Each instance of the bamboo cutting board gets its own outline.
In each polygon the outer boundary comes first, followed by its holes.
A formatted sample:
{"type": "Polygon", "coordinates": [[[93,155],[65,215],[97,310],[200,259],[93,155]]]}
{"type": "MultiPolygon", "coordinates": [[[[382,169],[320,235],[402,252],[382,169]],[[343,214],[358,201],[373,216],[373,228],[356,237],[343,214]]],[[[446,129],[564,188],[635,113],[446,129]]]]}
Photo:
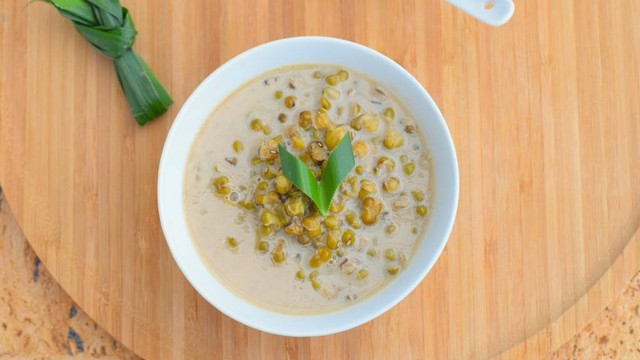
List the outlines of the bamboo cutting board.
{"type": "Polygon", "coordinates": [[[139,32],[135,47],[173,95],[175,103],[167,115],[140,129],[130,115],[109,60],[95,52],[48,4],[13,1],[0,2],[0,182],[22,229],[43,262],[74,300],[108,331],[144,358],[485,358],[516,346],[505,356],[535,356],[568,337],[604,306],[638,267],[640,208],[640,32],[636,22],[640,1],[517,1],[515,17],[500,29],[483,26],[440,0],[317,1],[126,1],[139,32]],[[284,338],[254,331],[224,316],[196,294],[175,265],[161,234],[156,207],[157,167],[164,138],[178,109],[195,86],[216,67],[244,50],[269,40],[298,35],[327,35],[354,40],[385,53],[415,75],[439,104],[454,137],[461,171],[461,197],[456,225],[443,256],[419,287],[403,302],[376,320],[343,334],[311,339],[284,338]]]}

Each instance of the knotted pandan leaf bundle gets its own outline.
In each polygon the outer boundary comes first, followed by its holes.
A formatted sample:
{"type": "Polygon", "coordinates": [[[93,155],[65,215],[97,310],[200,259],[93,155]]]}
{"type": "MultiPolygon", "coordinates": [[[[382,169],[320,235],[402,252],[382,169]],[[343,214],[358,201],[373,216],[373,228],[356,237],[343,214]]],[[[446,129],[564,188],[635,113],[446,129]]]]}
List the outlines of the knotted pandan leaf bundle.
{"type": "Polygon", "coordinates": [[[113,60],[117,76],[135,118],[139,125],[143,125],[164,113],[173,101],[162,85],[142,59],[132,49],[137,32],[127,9],[121,6],[119,0],[44,0],[54,6],[61,15],[70,20],[81,35],[98,50],[113,60]]]}

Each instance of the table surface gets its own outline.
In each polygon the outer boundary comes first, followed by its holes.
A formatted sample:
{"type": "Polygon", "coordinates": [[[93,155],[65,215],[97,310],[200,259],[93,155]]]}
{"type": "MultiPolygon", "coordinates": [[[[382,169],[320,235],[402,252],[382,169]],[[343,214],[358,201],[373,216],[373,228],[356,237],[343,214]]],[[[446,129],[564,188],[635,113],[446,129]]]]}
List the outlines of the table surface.
{"type": "Polygon", "coordinates": [[[168,114],[141,129],[132,120],[109,61],[98,54],[48,5],[37,2],[25,8],[18,2],[0,3],[0,180],[22,230],[55,278],[83,309],[117,338],[144,358],[225,356],[244,357],[304,356],[395,357],[486,357],[507,351],[505,357],[557,346],[600,311],[638,268],[640,211],[640,107],[640,29],[633,23],[640,6],[636,0],[609,2],[554,1],[519,2],[513,19],[500,29],[484,26],[441,1],[311,1],[303,2],[203,1],[156,6],[150,1],[126,2],[140,32],[135,46],[177,101],[168,114]],[[213,69],[245,49],[272,39],[312,33],[354,40],[383,52],[412,72],[438,102],[455,139],[461,174],[461,197],[456,225],[443,256],[419,287],[403,302],[376,320],[343,334],[313,339],[284,338],[261,333],[234,322],[206,303],[188,284],[172,260],[158,223],[155,188],[160,150],[173,118],[190,92],[213,69]]]}
{"type": "Polygon", "coordinates": [[[117,342],[78,307],[53,278],[31,248],[21,231],[0,189],[0,285],[0,342],[0,359],[31,359],[68,360],[71,356],[87,359],[104,358],[108,359],[139,360],[137,356],[117,342]]]}
{"type": "MultiPolygon", "coordinates": [[[[34,253],[17,224],[8,204],[4,202],[0,188],[0,277],[0,283],[4,284],[0,289],[0,356],[36,358],[45,356],[49,359],[67,359],[71,355],[91,358],[138,359],[129,349],[124,348],[84,313],[60,287],[34,253]]],[[[640,330],[640,313],[637,308],[640,297],[640,270],[623,289],[618,291],[613,301],[567,342],[557,349],[545,353],[549,359],[558,360],[573,358],[631,358],[640,352],[640,342],[636,333],[640,330]]],[[[511,354],[513,358],[523,359],[522,354],[511,354]]],[[[531,358],[542,358],[527,351],[531,358]]]]}

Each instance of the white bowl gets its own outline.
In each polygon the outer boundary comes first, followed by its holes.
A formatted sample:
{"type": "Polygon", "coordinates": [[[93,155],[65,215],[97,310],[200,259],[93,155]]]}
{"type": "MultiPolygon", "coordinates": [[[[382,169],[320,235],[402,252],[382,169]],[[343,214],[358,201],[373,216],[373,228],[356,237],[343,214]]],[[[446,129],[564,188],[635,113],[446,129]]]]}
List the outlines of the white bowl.
{"type": "Polygon", "coordinates": [[[337,333],[360,325],[382,314],[407,296],[423,279],[439,257],[447,241],[455,219],[459,188],[459,177],[454,145],[444,119],[434,101],[416,79],[399,65],[383,55],[362,45],[338,39],[321,37],[297,37],[270,42],[242,53],[218,68],[202,82],[183,105],[168,134],[161,157],[158,178],[158,201],[160,221],[169,247],[178,266],[195,289],[210,303],[226,315],[244,324],[269,333],[291,336],[316,336],[337,333]],[[183,203],[184,173],[192,143],[212,110],[239,86],[267,71],[286,65],[319,63],[338,64],[367,75],[387,88],[403,101],[423,129],[432,158],[434,177],[434,197],[427,231],[409,265],[399,276],[371,297],[339,311],[314,315],[295,315],[279,313],[256,306],[226,288],[207,268],[199,256],[188,229],[183,203]]]}

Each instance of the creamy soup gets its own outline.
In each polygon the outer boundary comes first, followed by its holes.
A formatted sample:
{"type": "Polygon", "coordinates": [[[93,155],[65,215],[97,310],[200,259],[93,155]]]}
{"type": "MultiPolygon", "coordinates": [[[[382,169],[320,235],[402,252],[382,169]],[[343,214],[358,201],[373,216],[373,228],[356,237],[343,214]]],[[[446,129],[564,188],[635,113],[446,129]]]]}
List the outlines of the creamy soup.
{"type": "Polygon", "coordinates": [[[400,274],[407,265],[426,228],[431,202],[431,160],[420,127],[412,116],[392,93],[370,79],[351,70],[329,65],[309,65],[280,68],[255,78],[233,93],[218,106],[204,125],[193,146],[186,171],[185,208],[193,239],[203,260],[213,274],[244,298],[262,307],[285,313],[309,314],[333,311],[365,299],[400,274]],[[298,190],[282,175],[277,145],[281,144],[305,162],[319,178],[323,165],[331,151],[345,134],[351,135],[356,166],[337,191],[327,216],[322,216],[311,200],[298,190]]]}

